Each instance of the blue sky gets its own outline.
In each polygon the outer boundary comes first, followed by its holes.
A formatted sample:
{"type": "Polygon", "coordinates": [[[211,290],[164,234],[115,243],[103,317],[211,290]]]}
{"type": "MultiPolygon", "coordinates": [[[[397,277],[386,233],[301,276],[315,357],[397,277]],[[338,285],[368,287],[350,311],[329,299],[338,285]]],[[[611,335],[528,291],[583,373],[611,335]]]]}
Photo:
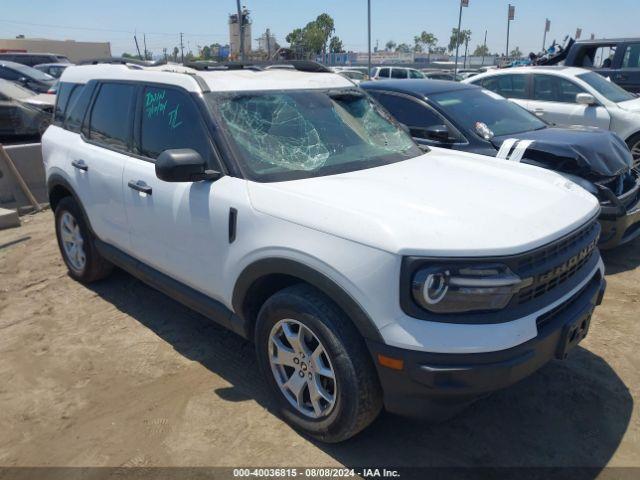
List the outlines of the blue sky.
{"type": "MultiPolygon", "coordinates": [[[[236,1],[230,0],[111,0],[107,1],[91,0],[3,0],[3,7],[0,11],[0,37],[9,38],[21,33],[29,37],[106,41],[111,41],[113,54],[135,51],[131,32],[147,33],[147,47],[157,54],[166,46],[170,51],[178,42],[178,32],[185,32],[185,45],[196,51],[197,45],[228,42],[227,14],[235,10],[236,1]]],[[[486,0],[470,0],[470,7],[463,10],[463,28],[472,30],[470,49],[483,42],[484,32],[488,30],[488,45],[491,51],[504,52],[506,40],[506,15],[508,2],[516,5],[516,20],[512,22],[510,47],[519,46],[524,53],[541,48],[545,17],[550,18],[552,25],[548,39],[561,39],[567,34],[573,35],[577,27],[583,28],[583,38],[595,33],[597,37],[640,36],[640,0],[486,0]]],[[[366,0],[244,0],[244,4],[252,11],[254,39],[269,26],[282,45],[288,32],[325,12],[334,17],[337,34],[349,50],[366,50],[366,0]]],[[[379,40],[381,49],[388,40],[411,43],[414,35],[424,30],[434,33],[442,45],[446,45],[452,28],[457,26],[459,0],[372,0],[372,44],[379,40]]]]}

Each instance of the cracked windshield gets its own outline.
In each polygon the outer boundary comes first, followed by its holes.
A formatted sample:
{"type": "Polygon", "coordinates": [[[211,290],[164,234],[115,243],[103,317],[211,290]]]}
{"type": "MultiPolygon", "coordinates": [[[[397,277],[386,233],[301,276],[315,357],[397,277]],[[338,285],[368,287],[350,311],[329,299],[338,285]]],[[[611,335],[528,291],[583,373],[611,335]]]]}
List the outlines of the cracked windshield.
{"type": "Polygon", "coordinates": [[[251,177],[259,180],[274,181],[339,173],[382,165],[415,157],[422,153],[407,134],[387,117],[367,96],[353,90],[315,91],[301,91],[225,94],[210,94],[210,101],[219,112],[240,153],[242,162],[251,177]]]}

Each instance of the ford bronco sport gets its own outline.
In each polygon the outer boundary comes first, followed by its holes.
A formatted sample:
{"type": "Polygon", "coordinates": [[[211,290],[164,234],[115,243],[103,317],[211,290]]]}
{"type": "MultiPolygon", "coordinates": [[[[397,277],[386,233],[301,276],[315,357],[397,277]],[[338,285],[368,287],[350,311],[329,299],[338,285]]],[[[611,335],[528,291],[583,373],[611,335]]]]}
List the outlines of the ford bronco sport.
{"type": "Polygon", "coordinates": [[[295,63],[295,69],[238,68],[200,72],[171,66],[147,68],[109,64],[69,67],[62,75],[53,125],[44,134],[42,144],[49,193],[60,250],[71,277],[86,284],[106,277],[115,265],[255,343],[258,361],[281,415],[296,428],[322,441],[337,442],[351,437],[372,422],[384,406],[390,412],[441,419],[451,415],[480,396],[520,380],[554,358],[563,358],[587,333],[591,314],[604,292],[603,266],[597,246],[599,205],[595,197],[552,171],[435,147],[425,153],[379,105],[347,79],[315,64],[295,63]]]}

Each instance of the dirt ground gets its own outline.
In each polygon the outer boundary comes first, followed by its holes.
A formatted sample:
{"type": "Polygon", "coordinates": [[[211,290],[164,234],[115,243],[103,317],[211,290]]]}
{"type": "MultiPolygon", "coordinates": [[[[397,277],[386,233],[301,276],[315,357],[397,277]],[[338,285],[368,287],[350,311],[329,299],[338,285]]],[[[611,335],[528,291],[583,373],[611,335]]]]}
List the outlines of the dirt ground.
{"type": "Polygon", "coordinates": [[[640,466],[640,420],[637,403],[640,393],[640,241],[606,255],[608,289],[603,305],[596,311],[589,336],[567,361],[552,363],[519,384],[480,401],[452,421],[434,426],[385,414],[360,435],[341,445],[322,445],[303,438],[270,412],[266,392],[258,372],[252,345],[118,270],[106,281],[87,287],[68,278],[56,245],[51,211],[23,218],[23,227],[0,231],[0,466],[356,466],[379,465],[408,466],[640,466]]]}

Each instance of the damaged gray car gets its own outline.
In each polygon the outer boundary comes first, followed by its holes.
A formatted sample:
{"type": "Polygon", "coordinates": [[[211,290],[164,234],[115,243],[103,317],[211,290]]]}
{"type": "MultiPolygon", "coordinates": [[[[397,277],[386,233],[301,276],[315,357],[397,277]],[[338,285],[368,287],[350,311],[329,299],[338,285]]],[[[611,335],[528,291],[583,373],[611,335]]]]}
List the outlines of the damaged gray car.
{"type": "Polygon", "coordinates": [[[52,113],[55,102],[55,95],[47,94],[35,94],[31,91],[10,81],[0,79],[0,138],[29,137],[41,135],[51,122],[52,113]]]}

